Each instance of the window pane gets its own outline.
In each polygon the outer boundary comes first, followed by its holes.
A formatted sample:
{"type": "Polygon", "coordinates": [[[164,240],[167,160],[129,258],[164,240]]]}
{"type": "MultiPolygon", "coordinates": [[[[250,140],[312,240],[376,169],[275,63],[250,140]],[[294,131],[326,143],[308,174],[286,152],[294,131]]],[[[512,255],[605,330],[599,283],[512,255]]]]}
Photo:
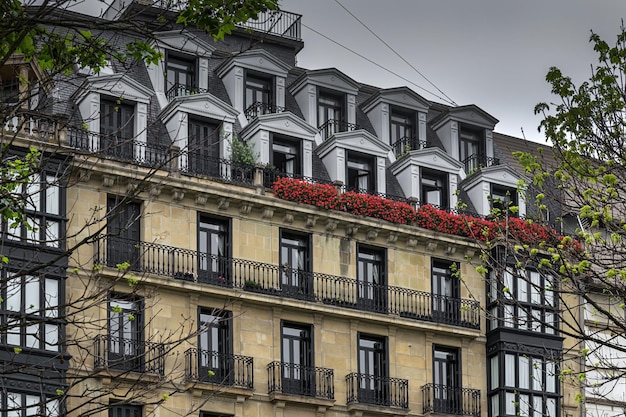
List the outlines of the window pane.
{"type": "Polygon", "coordinates": [[[54,324],[45,324],[45,349],[52,351],[58,351],[58,326],[54,324]]]}
{"type": "Polygon", "coordinates": [[[519,370],[519,388],[523,389],[527,389],[530,387],[530,383],[529,358],[521,356],[518,358],[519,370]]]}
{"type": "Polygon", "coordinates": [[[505,368],[504,372],[505,374],[505,385],[509,387],[516,387],[515,378],[515,356],[511,354],[505,354],[505,368]]]}
{"type": "Polygon", "coordinates": [[[22,407],[21,400],[21,395],[14,393],[9,392],[7,395],[7,406],[8,410],[7,417],[19,417],[21,413],[19,412],[22,407]]]}
{"type": "Polygon", "coordinates": [[[39,410],[40,397],[31,395],[26,395],[26,416],[35,416],[40,415],[39,410]]]}
{"type": "Polygon", "coordinates": [[[7,344],[21,346],[20,331],[21,327],[19,321],[15,320],[11,320],[7,322],[7,344]]]}
{"type": "Polygon", "coordinates": [[[55,399],[52,399],[47,401],[46,406],[46,416],[51,417],[58,417],[60,414],[59,405],[60,407],[59,400],[55,399]]]}
{"type": "Polygon", "coordinates": [[[59,290],[58,285],[58,281],[54,279],[46,278],[45,281],[45,291],[44,295],[45,299],[46,317],[58,317],[58,294],[59,290]]]}
{"type": "Polygon", "coordinates": [[[554,326],[554,313],[545,311],[545,319],[546,325],[544,331],[545,333],[550,334],[554,334],[555,330],[550,326],[554,326]]]}
{"type": "Polygon", "coordinates": [[[27,224],[26,239],[32,242],[39,242],[40,238],[40,220],[37,218],[27,217],[27,224]]]}
{"type": "Polygon", "coordinates": [[[530,403],[529,405],[530,398],[529,400],[529,395],[525,394],[520,394],[519,399],[519,412],[521,417],[529,417],[530,403]]]}
{"type": "Polygon", "coordinates": [[[29,210],[40,211],[40,179],[39,175],[34,175],[29,179],[29,183],[26,187],[26,208],[29,210]]]}
{"type": "Polygon", "coordinates": [[[518,291],[517,296],[519,301],[524,302],[528,302],[528,283],[523,277],[519,277],[517,281],[518,289],[518,291]]]}
{"type": "Polygon", "coordinates": [[[555,393],[556,391],[556,382],[555,367],[555,363],[551,361],[547,361],[546,364],[546,391],[548,392],[555,393]]]}
{"type": "Polygon", "coordinates": [[[536,417],[544,417],[543,414],[543,403],[542,398],[538,396],[534,396],[533,399],[533,416],[536,417]]]}
{"type": "Polygon", "coordinates": [[[13,277],[9,276],[7,284],[7,293],[6,306],[7,310],[16,312],[20,311],[21,303],[21,277],[13,277]]]}
{"type": "Polygon", "coordinates": [[[504,297],[508,299],[512,298],[512,294],[514,290],[513,285],[513,277],[512,273],[508,270],[506,270],[504,274],[504,290],[503,288],[504,293],[504,297]]]}
{"type": "Polygon", "coordinates": [[[541,304],[540,287],[540,277],[539,273],[535,271],[531,271],[529,274],[531,279],[531,302],[535,304],[541,304]]]}
{"type": "Polygon", "coordinates": [[[46,212],[55,215],[59,215],[60,211],[59,204],[60,196],[59,187],[55,183],[56,179],[52,176],[47,176],[46,181],[47,182],[46,189],[46,212]]]}
{"type": "Polygon", "coordinates": [[[495,395],[491,397],[491,415],[494,416],[498,416],[499,414],[499,396],[497,395],[495,395]]]}
{"type": "Polygon", "coordinates": [[[39,326],[40,325],[36,324],[34,325],[30,325],[26,326],[26,347],[31,348],[38,348],[39,346],[39,341],[38,343],[39,336],[38,331],[39,333],[39,326]]]}
{"type": "Polygon", "coordinates": [[[511,416],[516,415],[516,413],[515,394],[510,392],[506,392],[505,400],[505,404],[506,414],[511,416]]]}
{"type": "Polygon", "coordinates": [[[35,277],[25,277],[25,311],[31,314],[35,313],[36,314],[40,313],[40,289],[39,280],[35,277]]]}
{"type": "Polygon", "coordinates": [[[546,401],[546,412],[548,417],[556,417],[556,399],[552,398],[548,398],[546,401]]]}
{"type": "Polygon", "coordinates": [[[491,389],[496,389],[499,385],[499,375],[498,356],[494,356],[490,359],[491,373],[491,383],[490,385],[491,389]]]}
{"type": "Polygon", "coordinates": [[[533,380],[533,389],[538,391],[542,390],[543,380],[542,360],[537,358],[532,358],[533,380]]]}
{"type": "Polygon", "coordinates": [[[45,241],[47,246],[52,247],[59,248],[59,222],[51,221],[46,221],[46,230],[45,241]]]}
{"type": "Polygon", "coordinates": [[[512,305],[504,305],[504,318],[503,316],[504,322],[504,326],[507,327],[514,327],[514,306],[512,305]]]}

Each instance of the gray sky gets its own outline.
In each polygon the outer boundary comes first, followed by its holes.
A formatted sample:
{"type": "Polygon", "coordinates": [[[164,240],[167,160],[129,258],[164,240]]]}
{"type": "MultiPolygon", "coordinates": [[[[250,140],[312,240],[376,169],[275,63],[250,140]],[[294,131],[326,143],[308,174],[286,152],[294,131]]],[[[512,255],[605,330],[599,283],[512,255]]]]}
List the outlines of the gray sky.
{"type": "MultiPolygon", "coordinates": [[[[544,77],[550,66],[557,66],[576,81],[588,79],[591,64],[598,61],[589,41],[591,28],[613,46],[622,20],[626,18],[626,0],[337,0],[346,8],[459,105],[475,104],[500,120],[495,131],[520,137],[522,126],[527,139],[543,142],[543,136],[536,131],[540,118],[533,115],[533,108],[539,101],[554,101],[544,77]]],[[[281,9],[302,14],[304,49],[298,54],[298,65],[310,69],[335,67],[357,81],[385,88],[406,85],[427,99],[445,102],[445,97],[382,43],[334,0],[281,0],[281,9]],[[437,94],[439,98],[382,69],[311,31],[317,31],[420,86],[437,94]]]]}

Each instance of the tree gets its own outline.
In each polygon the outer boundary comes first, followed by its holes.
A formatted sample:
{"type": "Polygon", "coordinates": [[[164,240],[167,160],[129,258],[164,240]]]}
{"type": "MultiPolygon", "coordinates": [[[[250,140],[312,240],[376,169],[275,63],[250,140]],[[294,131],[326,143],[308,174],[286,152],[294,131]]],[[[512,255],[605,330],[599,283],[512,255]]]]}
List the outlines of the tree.
{"type": "MultiPolygon", "coordinates": [[[[134,272],[133,263],[145,248],[126,244],[121,237],[135,224],[151,214],[132,210],[135,197],[148,192],[148,180],[176,155],[169,143],[157,159],[146,156],[147,166],[117,198],[102,205],[95,204],[89,218],[71,218],[72,207],[81,201],[68,198],[68,190],[87,180],[93,167],[115,155],[116,149],[85,156],[66,148],[67,141],[92,141],[103,133],[88,131],[88,119],[79,121],[62,89],[83,82],[85,76],[102,74],[112,67],[129,74],[164,58],[156,46],[156,32],[191,27],[218,41],[241,24],[267,11],[277,10],[277,0],[195,0],[180,2],[133,3],[114,18],[91,18],[71,11],[72,0],[29,2],[11,0],[0,3],[0,13],[3,23],[0,32],[0,166],[1,286],[0,361],[3,394],[0,403],[0,415],[92,415],[114,410],[124,404],[164,405],[174,394],[192,389],[188,384],[181,384],[185,370],[182,357],[172,357],[172,352],[200,331],[195,317],[180,317],[166,334],[148,334],[144,339],[128,342],[124,334],[141,333],[150,326],[151,317],[140,317],[143,299],[159,305],[143,274],[134,272]],[[95,247],[95,264],[78,256],[86,246],[95,247]],[[153,376],[142,382],[126,376],[140,368],[153,376]],[[93,376],[108,374],[108,383],[93,384],[93,376]],[[107,327],[118,335],[100,335],[107,327]],[[105,267],[115,267],[115,273],[102,273],[105,267]],[[171,373],[163,374],[165,360],[171,373]]],[[[124,112],[124,96],[118,95],[108,111],[116,117],[124,112]]],[[[134,145],[136,131],[115,146],[134,145]]],[[[217,310],[211,317],[222,319],[217,310]]],[[[117,133],[125,130],[124,120],[117,133]]]]}
{"type": "Polygon", "coordinates": [[[560,378],[577,392],[576,399],[585,405],[590,415],[623,412],[624,390],[626,379],[626,344],[623,336],[626,331],[624,311],[626,296],[626,144],[626,29],[622,26],[615,45],[611,46],[592,31],[590,41],[598,55],[598,63],[592,66],[589,80],[577,85],[557,68],[551,68],[545,77],[558,100],[556,104],[539,103],[534,112],[544,116],[540,126],[552,147],[551,153],[543,150],[515,153],[530,182],[526,200],[529,207],[534,200],[535,217],[545,219],[552,215],[555,226],[565,234],[558,242],[541,241],[534,245],[523,245],[509,237],[508,229],[503,231],[505,238],[489,244],[484,256],[492,272],[489,278],[499,303],[511,306],[509,311],[517,311],[515,317],[498,317],[514,327],[530,316],[534,310],[528,301],[528,291],[537,294],[537,299],[555,306],[556,322],[551,315],[542,313],[532,318],[540,328],[552,328],[566,339],[560,367],[560,378]],[[532,280],[526,277],[527,270],[538,272],[532,280]],[[517,281],[523,282],[524,291],[519,290],[517,281]]]}

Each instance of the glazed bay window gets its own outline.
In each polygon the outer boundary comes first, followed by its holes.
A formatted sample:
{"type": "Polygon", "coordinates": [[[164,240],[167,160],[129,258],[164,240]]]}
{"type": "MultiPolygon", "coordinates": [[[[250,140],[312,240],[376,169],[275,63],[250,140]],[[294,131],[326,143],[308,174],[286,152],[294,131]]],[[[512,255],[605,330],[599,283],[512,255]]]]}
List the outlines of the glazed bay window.
{"type": "Polygon", "coordinates": [[[280,239],[280,259],[281,281],[281,289],[286,296],[304,299],[308,299],[312,293],[313,287],[311,271],[311,262],[310,251],[311,243],[310,236],[281,230],[280,239]]]}
{"type": "Polygon", "coordinates": [[[166,87],[165,89],[168,99],[171,100],[175,97],[180,96],[184,96],[192,94],[196,92],[196,86],[195,75],[196,63],[194,59],[190,57],[176,55],[168,53],[166,61],[166,87]]]}
{"type": "Polygon", "coordinates": [[[31,349],[38,349],[58,352],[60,336],[62,325],[60,319],[59,307],[62,288],[58,278],[50,276],[22,276],[7,271],[6,276],[6,283],[2,289],[2,308],[4,312],[3,319],[6,330],[3,336],[5,344],[12,346],[31,349]]]}
{"type": "Polygon", "coordinates": [[[376,191],[376,181],[375,176],[376,158],[372,156],[367,155],[351,151],[347,151],[346,174],[346,189],[349,190],[364,193],[372,193],[376,191]]]}
{"type": "MultiPolygon", "coordinates": [[[[230,247],[230,223],[227,219],[215,218],[200,214],[198,218],[198,281],[208,283],[225,286],[231,286],[230,263],[228,259],[230,247]]],[[[193,280],[193,274],[185,275],[189,272],[182,270],[178,272],[177,277],[185,279],[193,280]]]]}
{"type": "Polygon", "coordinates": [[[198,331],[198,376],[200,381],[206,381],[221,384],[230,385],[234,376],[234,362],[232,354],[232,337],[231,333],[232,313],[224,311],[217,311],[213,309],[205,308],[200,308],[198,322],[199,326],[198,331]]]}
{"type": "Polygon", "coordinates": [[[507,268],[501,275],[501,280],[492,270],[490,288],[490,330],[500,327],[550,334],[555,334],[558,326],[557,315],[557,302],[554,289],[555,281],[553,276],[533,270],[526,270],[507,268]]]}
{"type": "Polygon", "coordinates": [[[22,393],[9,391],[3,393],[0,408],[6,412],[0,414],[3,417],[19,417],[38,416],[57,417],[62,415],[60,400],[43,397],[37,394],[22,393]]]}
{"type": "Polygon", "coordinates": [[[549,351],[534,349],[537,354],[526,352],[512,352],[502,351],[489,359],[489,417],[508,416],[523,416],[528,417],[559,416],[559,382],[556,359],[549,351]]]}
{"type": "Polygon", "coordinates": [[[15,195],[25,201],[26,223],[13,224],[6,221],[2,222],[3,231],[8,239],[46,246],[52,248],[62,248],[62,236],[65,226],[64,212],[65,188],[55,176],[45,173],[30,175],[25,184],[18,187],[15,195]]]}
{"type": "Polygon", "coordinates": [[[438,171],[425,168],[421,168],[420,183],[420,205],[429,204],[441,209],[445,209],[449,208],[448,187],[448,174],[443,172],[438,171]]]}

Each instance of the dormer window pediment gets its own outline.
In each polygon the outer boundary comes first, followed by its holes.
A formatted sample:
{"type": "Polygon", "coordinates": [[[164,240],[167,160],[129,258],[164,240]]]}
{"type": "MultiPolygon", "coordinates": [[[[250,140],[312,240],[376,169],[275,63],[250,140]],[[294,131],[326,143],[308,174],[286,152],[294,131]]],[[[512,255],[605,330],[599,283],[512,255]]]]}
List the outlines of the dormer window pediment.
{"type": "Polygon", "coordinates": [[[518,206],[518,215],[522,217],[526,215],[526,205],[522,194],[518,189],[518,181],[523,178],[513,169],[507,166],[500,165],[484,168],[465,180],[461,185],[468,195],[479,214],[486,216],[490,214],[493,206],[493,201],[502,201],[504,199],[513,203],[518,206]]]}

